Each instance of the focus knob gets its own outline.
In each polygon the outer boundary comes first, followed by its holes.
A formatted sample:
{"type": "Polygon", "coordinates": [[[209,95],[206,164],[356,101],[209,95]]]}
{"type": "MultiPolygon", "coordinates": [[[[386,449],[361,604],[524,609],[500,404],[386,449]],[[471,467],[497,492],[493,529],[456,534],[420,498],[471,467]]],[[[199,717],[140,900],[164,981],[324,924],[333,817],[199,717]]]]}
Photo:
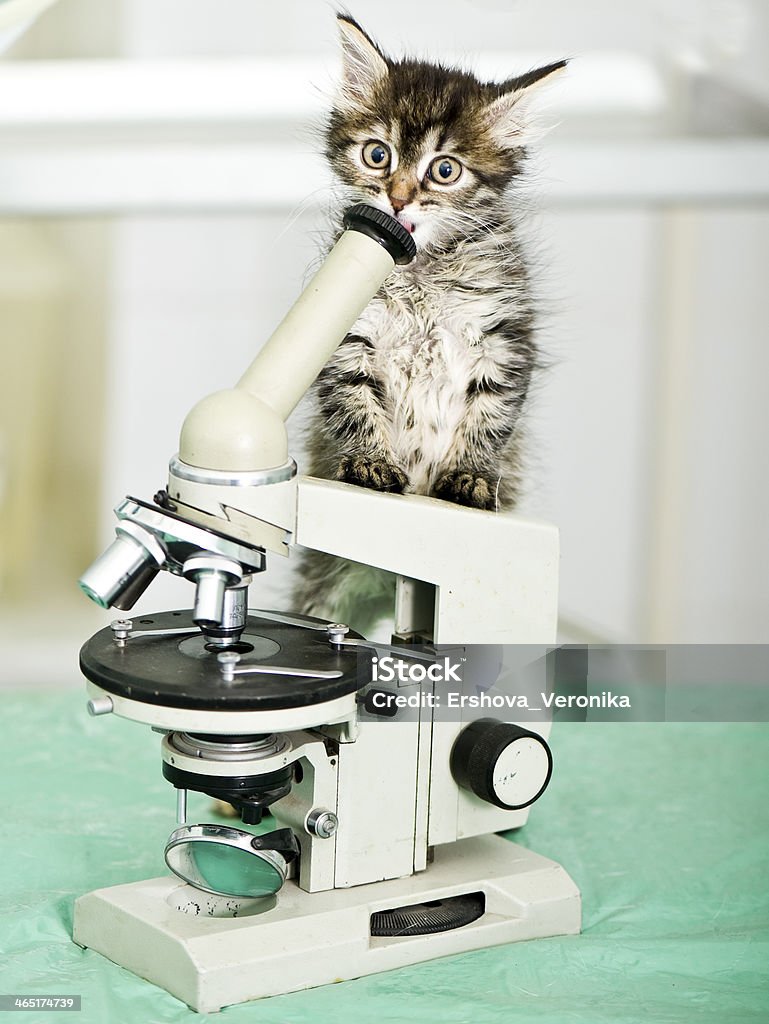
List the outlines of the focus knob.
{"type": "Polygon", "coordinates": [[[504,809],[515,810],[527,807],[540,797],[549,783],[552,771],[552,756],[548,745],[542,737],[517,725],[488,718],[475,720],[462,731],[455,742],[451,753],[450,764],[452,775],[459,786],[472,792],[481,799],[504,809]]]}

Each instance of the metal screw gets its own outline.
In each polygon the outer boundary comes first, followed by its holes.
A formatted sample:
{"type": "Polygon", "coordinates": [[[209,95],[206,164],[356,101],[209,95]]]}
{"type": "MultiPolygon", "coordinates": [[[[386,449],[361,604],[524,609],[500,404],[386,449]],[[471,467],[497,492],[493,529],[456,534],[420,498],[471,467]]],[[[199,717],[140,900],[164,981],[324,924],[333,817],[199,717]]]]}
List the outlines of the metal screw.
{"type": "Polygon", "coordinates": [[[338,826],[338,817],[332,812],[323,808],[315,808],[308,815],[306,824],[306,828],[309,833],[321,839],[327,839],[333,836],[337,830],[338,826]]]}
{"type": "Polygon", "coordinates": [[[329,623],[326,628],[329,639],[332,644],[341,645],[345,636],[351,631],[347,625],[340,623],[329,623]]]}
{"type": "Polygon", "coordinates": [[[120,647],[124,647],[126,640],[130,637],[133,626],[133,622],[128,619],[118,619],[112,621],[110,625],[113,635],[114,642],[120,647]]]}
{"type": "Polygon", "coordinates": [[[235,669],[240,659],[240,655],[236,652],[228,651],[217,654],[217,661],[219,664],[222,677],[225,682],[230,682],[234,681],[235,673],[235,669]]]}

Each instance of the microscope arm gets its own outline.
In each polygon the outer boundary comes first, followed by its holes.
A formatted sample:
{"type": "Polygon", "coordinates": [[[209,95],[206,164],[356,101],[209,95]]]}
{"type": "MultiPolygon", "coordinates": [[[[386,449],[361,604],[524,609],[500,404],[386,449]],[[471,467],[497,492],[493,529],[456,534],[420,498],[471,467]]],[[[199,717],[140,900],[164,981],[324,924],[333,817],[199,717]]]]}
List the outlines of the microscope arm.
{"type": "Polygon", "coordinates": [[[557,621],[559,541],[557,528],[549,524],[508,514],[487,514],[427,497],[384,494],[356,486],[306,477],[298,478],[298,508],[296,542],[302,546],[381,568],[400,576],[415,578],[436,588],[433,626],[435,643],[512,644],[548,645],[555,642],[557,621]]]}

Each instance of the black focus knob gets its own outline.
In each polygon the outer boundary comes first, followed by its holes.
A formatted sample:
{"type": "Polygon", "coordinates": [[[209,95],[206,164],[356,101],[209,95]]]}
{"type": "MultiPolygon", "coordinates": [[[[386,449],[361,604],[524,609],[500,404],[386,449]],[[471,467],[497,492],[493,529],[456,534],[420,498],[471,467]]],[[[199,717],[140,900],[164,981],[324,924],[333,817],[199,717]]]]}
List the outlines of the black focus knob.
{"type": "Polygon", "coordinates": [[[450,760],[451,772],[458,785],[486,801],[504,809],[515,810],[527,807],[540,797],[548,785],[552,772],[552,756],[548,745],[540,735],[513,724],[487,718],[476,720],[466,727],[457,738],[452,749],[450,760]]]}
{"type": "Polygon", "coordinates": [[[364,203],[360,203],[353,206],[345,212],[343,220],[345,228],[363,233],[374,239],[386,249],[396,264],[402,265],[410,263],[416,255],[416,245],[408,230],[397,220],[383,211],[364,203]]]}

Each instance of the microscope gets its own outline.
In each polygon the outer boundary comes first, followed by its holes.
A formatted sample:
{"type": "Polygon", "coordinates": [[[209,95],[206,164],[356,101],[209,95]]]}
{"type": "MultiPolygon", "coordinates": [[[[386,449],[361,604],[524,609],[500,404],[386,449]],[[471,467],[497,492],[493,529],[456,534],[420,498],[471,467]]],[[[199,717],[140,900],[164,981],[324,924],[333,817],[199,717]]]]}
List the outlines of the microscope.
{"type": "Polygon", "coordinates": [[[472,689],[475,645],[553,644],[557,618],[558,536],[551,525],[416,496],[392,494],[299,475],[289,454],[285,421],[388,275],[415,258],[416,246],[402,225],[382,211],[360,203],[346,212],[343,232],[312,280],[234,388],[210,394],[187,414],[165,488],[150,501],[128,497],[116,507],[116,540],[80,578],[81,589],[100,606],[127,613],[161,570],[187,579],[195,589],[191,608],[115,620],[84,643],[80,658],[92,715],[116,714],[161,733],[162,773],[176,791],[176,825],[164,849],[168,875],[83,894],[75,903],[74,940],[170,992],[198,1011],[349,979],[460,952],[580,930],[580,892],[561,866],[494,833],[522,826],[553,771],[547,721],[531,726],[474,713],[451,716],[438,713],[442,665],[462,666],[464,684],[472,689]],[[372,643],[344,623],[249,607],[248,591],[272,557],[288,557],[296,545],[390,571],[396,577],[393,644],[372,643]],[[241,819],[238,825],[188,821],[189,791],[228,801],[241,819]]]}

